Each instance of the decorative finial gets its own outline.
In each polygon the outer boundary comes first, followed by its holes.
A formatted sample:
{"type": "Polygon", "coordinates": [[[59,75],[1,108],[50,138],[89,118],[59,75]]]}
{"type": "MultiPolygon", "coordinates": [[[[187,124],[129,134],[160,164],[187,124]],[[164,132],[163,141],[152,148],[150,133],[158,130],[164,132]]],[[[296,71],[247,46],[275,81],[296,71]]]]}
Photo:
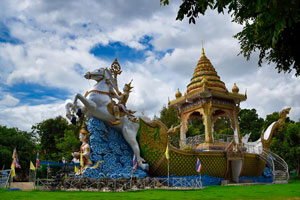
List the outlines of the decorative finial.
{"type": "Polygon", "coordinates": [[[203,46],[203,39],[202,41],[202,56],[205,56],[205,54],[203,46]]]}
{"type": "Polygon", "coordinates": [[[235,82],[234,85],[232,89],[232,92],[236,94],[239,92],[239,88],[237,86],[235,82]]]}
{"type": "Polygon", "coordinates": [[[91,134],[87,131],[87,128],[85,123],[84,121],[81,127],[80,132],[80,133],[85,135],[88,136],[91,134]]]}
{"type": "Polygon", "coordinates": [[[179,87],[175,95],[176,98],[180,98],[182,95],[180,91],[179,92],[179,87]]]}
{"type": "Polygon", "coordinates": [[[112,74],[113,74],[115,79],[116,79],[118,75],[120,75],[122,73],[120,64],[119,63],[116,57],[114,61],[111,65],[111,66],[110,70],[112,74]]]}

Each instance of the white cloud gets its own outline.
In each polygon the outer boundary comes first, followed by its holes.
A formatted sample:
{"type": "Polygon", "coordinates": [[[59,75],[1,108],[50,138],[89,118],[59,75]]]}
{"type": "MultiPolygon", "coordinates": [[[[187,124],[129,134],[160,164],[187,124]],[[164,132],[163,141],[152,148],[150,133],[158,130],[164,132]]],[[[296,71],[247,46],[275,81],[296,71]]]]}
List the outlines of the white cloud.
{"type": "Polygon", "coordinates": [[[64,102],[60,101],[52,104],[44,104],[32,106],[27,105],[11,107],[6,107],[1,109],[1,113],[0,117],[1,125],[5,125],[8,127],[16,127],[20,129],[21,130],[30,131],[32,126],[44,120],[58,116],[58,115],[65,116],[64,107],[64,102]]]}
{"type": "MultiPolygon", "coordinates": [[[[100,44],[105,45],[112,41],[117,41],[136,49],[142,50],[146,47],[138,42],[146,35],[152,37],[151,43],[154,51],[165,51],[169,49],[174,49],[173,53],[167,53],[161,59],[156,57],[153,51],[147,49],[145,60],[136,62],[120,62],[123,72],[120,78],[120,88],[133,78],[134,89],[129,99],[128,105],[130,109],[137,110],[150,116],[158,113],[162,106],[167,104],[168,95],[172,100],[178,87],[184,93],[192,75],[201,53],[201,44],[203,39],[206,54],[213,64],[222,80],[230,91],[235,81],[238,85],[242,94],[248,88],[248,100],[240,106],[250,108],[256,108],[261,116],[280,110],[287,106],[292,106],[291,116],[294,120],[298,120],[300,106],[298,101],[300,92],[299,79],[289,74],[277,74],[273,66],[257,67],[257,53],[248,62],[241,56],[236,56],[239,52],[239,45],[237,40],[232,38],[234,34],[241,30],[241,26],[231,23],[230,14],[220,15],[216,12],[209,11],[206,15],[199,18],[196,25],[189,25],[186,19],[182,22],[175,20],[179,2],[171,2],[170,6],[159,6],[159,2],[154,2],[145,0],[127,1],[123,0],[111,1],[39,1],[14,1],[0,1],[1,10],[0,19],[9,29],[12,37],[17,38],[24,42],[19,44],[0,43],[0,80],[3,85],[12,87],[16,83],[31,83],[61,89],[65,89],[70,93],[84,93],[93,83],[82,78],[83,73],[96,68],[109,66],[113,60],[107,61],[92,55],[88,51],[95,45],[100,44]]],[[[21,104],[12,94],[0,90],[2,97],[2,111],[0,115],[1,123],[11,126],[16,126],[27,130],[34,124],[47,117],[54,117],[60,114],[64,115],[64,109],[59,102],[51,104],[42,104],[34,106],[21,104]]]]}
{"type": "Polygon", "coordinates": [[[0,108],[3,107],[10,107],[15,106],[19,103],[19,99],[18,99],[14,97],[9,94],[5,94],[1,100],[0,101],[0,108]]]}

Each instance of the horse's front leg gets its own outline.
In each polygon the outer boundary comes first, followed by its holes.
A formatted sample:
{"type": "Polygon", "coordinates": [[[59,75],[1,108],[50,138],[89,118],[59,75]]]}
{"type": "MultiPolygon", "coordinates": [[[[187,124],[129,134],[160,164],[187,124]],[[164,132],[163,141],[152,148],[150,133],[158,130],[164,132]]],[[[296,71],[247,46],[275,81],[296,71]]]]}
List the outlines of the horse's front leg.
{"type": "Polygon", "coordinates": [[[86,113],[89,110],[93,110],[97,108],[97,106],[95,102],[86,98],[82,95],[80,94],[76,94],[74,100],[74,105],[76,109],[76,113],[80,118],[81,116],[81,115],[86,113]],[[77,105],[78,100],[80,100],[80,101],[83,105],[83,107],[82,108],[77,105]]]}
{"type": "Polygon", "coordinates": [[[72,100],[67,100],[65,103],[66,117],[70,120],[74,117],[73,113],[75,113],[75,109],[74,104],[70,101],[72,100]]]}

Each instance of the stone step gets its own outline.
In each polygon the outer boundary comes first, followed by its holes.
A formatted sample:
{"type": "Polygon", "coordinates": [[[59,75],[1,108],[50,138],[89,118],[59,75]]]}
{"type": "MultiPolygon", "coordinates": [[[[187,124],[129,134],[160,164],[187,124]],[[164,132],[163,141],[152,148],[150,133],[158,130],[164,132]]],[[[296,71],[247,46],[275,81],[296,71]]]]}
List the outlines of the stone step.
{"type": "Polygon", "coordinates": [[[18,188],[22,190],[23,191],[30,191],[34,189],[34,182],[11,182],[10,188],[18,188]]]}

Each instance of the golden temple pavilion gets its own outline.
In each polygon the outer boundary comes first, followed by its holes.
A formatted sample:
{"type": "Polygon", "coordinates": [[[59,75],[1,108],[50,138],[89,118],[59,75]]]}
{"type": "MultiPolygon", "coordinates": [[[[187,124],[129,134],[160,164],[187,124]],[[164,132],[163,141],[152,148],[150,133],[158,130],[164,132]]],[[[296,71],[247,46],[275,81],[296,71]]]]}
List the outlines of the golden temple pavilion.
{"type": "Polygon", "coordinates": [[[238,120],[238,114],[241,102],[246,100],[248,96],[239,93],[239,89],[235,83],[231,92],[226,88],[225,84],[218,75],[214,67],[206,56],[203,47],[202,50],[202,55],[197,64],[190,82],[187,86],[187,89],[184,95],[178,90],[175,95],[176,99],[169,101],[169,105],[177,108],[179,117],[182,124],[180,132],[180,147],[184,147],[186,144],[186,135],[188,128],[187,124],[190,118],[201,118],[205,127],[205,142],[196,147],[199,149],[218,150],[224,149],[227,145],[223,145],[218,143],[214,143],[213,126],[218,117],[225,116],[230,119],[232,129],[234,130],[234,135],[233,139],[237,144],[241,144],[241,138],[238,120]]]}

